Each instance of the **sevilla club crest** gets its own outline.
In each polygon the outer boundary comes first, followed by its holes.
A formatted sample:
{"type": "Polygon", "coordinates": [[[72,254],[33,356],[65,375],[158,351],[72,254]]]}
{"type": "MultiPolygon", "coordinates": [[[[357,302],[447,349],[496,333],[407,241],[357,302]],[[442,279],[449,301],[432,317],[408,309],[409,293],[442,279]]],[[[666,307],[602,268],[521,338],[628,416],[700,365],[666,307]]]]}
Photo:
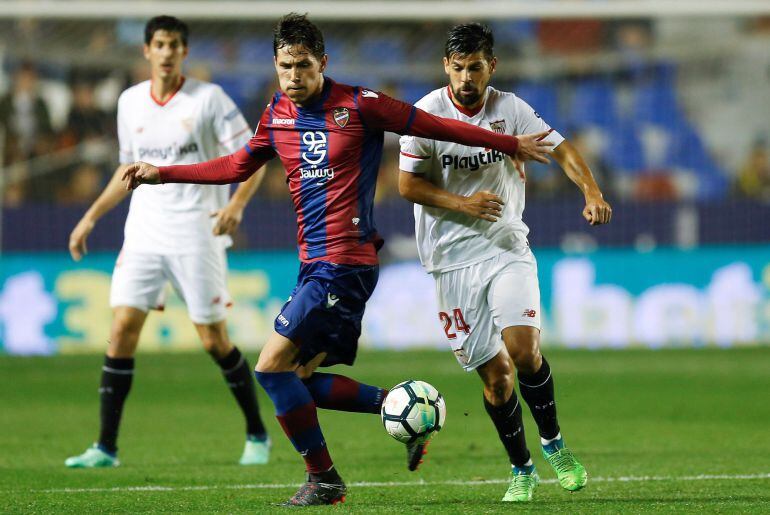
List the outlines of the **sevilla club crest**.
{"type": "Polygon", "coordinates": [[[494,121],[490,123],[490,126],[491,130],[499,134],[505,134],[506,132],[506,124],[504,119],[502,120],[494,121]]]}
{"type": "Polygon", "coordinates": [[[349,120],[350,114],[348,108],[342,107],[338,107],[333,110],[333,117],[334,121],[339,127],[344,128],[347,124],[349,120]]]}

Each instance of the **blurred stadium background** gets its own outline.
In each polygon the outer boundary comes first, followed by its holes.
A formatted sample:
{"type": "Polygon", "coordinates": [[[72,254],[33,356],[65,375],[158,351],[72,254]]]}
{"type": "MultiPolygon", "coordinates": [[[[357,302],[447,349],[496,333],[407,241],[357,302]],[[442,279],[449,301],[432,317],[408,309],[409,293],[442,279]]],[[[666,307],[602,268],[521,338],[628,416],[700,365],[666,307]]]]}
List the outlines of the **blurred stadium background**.
{"type": "MultiPolygon", "coordinates": [[[[458,21],[485,21],[493,28],[500,63],[492,85],[516,92],[581,149],[615,211],[612,225],[590,229],[582,219],[579,192],[559,170],[543,166],[530,167],[525,218],[540,266],[546,345],[584,347],[745,345],[770,342],[770,1],[702,1],[370,2],[276,3],[260,2],[0,1],[0,352],[19,354],[102,351],[111,318],[107,303],[111,269],[121,245],[127,202],[102,220],[89,239],[90,256],[76,265],[65,251],[70,230],[107,181],[116,166],[115,113],[117,97],[125,87],[147,78],[148,68],[141,56],[143,25],[154,14],[176,14],[192,26],[186,74],[218,83],[229,93],[253,125],[274,88],[271,29],[276,19],[289,10],[306,11],[324,30],[330,62],[328,75],[339,81],[365,85],[412,102],[445,83],[441,59],[446,30],[458,21]]],[[[263,187],[249,207],[231,256],[231,291],[236,303],[229,320],[234,341],[253,350],[261,344],[296,277],[295,224],[282,170],[272,162],[263,187]]],[[[444,346],[430,280],[416,261],[411,206],[397,195],[397,137],[390,135],[380,173],[375,216],[386,243],[381,280],[365,319],[364,344],[374,347],[444,346]]],[[[161,316],[149,317],[141,349],[194,349],[198,342],[181,301],[175,303],[161,316]]]]}

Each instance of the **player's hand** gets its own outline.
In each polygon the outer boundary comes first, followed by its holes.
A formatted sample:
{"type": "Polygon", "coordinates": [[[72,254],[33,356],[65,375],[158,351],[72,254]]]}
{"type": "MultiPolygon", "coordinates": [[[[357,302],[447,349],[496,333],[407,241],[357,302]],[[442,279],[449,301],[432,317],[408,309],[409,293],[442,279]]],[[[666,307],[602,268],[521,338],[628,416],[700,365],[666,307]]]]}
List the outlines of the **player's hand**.
{"type": "Polygon", "coordinates": [[[89,219],[83,218],[77,224],[70,235],[68,248],[74,261],[80,261],[85,254],[87,254],[87,248],[86,241],[88,236],[93,229],[95,223],[89,219]]]}
{"type": "Polygon", "coordinates": [[[600,196],[586,197],[586,205],[582,213],[585,219],[592,225],[606,224],[610,222],[612,213],[612,207],[600,196]]]}
{"type": "Polygon", "coordinates": [[[468,197],[465,197],[460,207],[460,211],[470,216],[491,222],[495,222],[502,214],[504,203],[503,199],[489,191],[479,191],[468,197]]]}
{"type": "Polygon", "coordinates": [[[518,139],[519,147],[515,157],[522,161],[533,160],[547,164],[550,162],[549,157],[549,151],[552,146],[550,141],[545,140],[550,131],[544,131],[539,133],[514,136],[518,139]]]}
{"type": "Polygon", "coordinates": [[[216,237],[224,234],[233,235],[242,221],[243,215],[243,208],[230,202],[222,209],[218,210],[211,214],[212,218],[216,217],[216,221],[213,229],[213,233],[216,237]]]}
{"type": "Polygon", "coordinates": [[[126,183],[126,189],[131,190],[135,189],[142,184],[160,184],[160,174],[158,168],[147,163],[141,162],[137,162],[126,166],[121,179],[126,183]]]}

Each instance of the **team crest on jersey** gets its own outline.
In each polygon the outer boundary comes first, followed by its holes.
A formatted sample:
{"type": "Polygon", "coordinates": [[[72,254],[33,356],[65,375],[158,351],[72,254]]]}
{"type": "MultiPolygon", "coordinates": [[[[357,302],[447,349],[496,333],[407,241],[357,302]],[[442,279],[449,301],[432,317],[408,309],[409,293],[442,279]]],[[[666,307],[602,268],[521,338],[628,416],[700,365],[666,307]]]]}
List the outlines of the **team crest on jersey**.
{"type": "Polygon", "coordinates": [[[344,107],[338,107],[333,110],[333,117],[334,121],[340,128],[344,128],[347,124],[349,120],[350,116],[349,110],[344,107]]]}
{"type": "Polygon", "coordinates": [[[505,120],[496,120],[498,121],[491,122],[490,125],[491,130],[499,134],[506,134],[506,125],[505,120]]]}

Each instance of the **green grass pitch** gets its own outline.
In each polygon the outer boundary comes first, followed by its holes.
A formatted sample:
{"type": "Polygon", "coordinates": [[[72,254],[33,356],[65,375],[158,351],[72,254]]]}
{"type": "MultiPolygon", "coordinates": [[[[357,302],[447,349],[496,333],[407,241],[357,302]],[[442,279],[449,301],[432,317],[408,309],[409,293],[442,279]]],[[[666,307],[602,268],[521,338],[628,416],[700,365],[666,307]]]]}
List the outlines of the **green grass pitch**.
{"type": "MultiPolygon", "coordinates": [[[[526,407],[528,439],[537,466],[544,480],[530,506],[514,507],[500,504],[509,468],[502,448],[482,406],[479,378],[461,371],[450,352],[362,352],[356,366],[337,369],[362,381],[388,386],[410,377],[432,382],[447,398],[447,426],[432,442],[426,462],[416,474],[406,471],[404,447],[386,435],[378,416],[321,411],[320,418],[334,460],[350,488],[347,502],[335,510],[359,513],[496,513],[520,511],[578,513],[699,512],[762,512],[770,509],[770,347],[732,350],[598,351],[549,350],[547,354],[554,370],[560,419],[566,442],[584,462],[590,474],[588,487],[579,493],[562,492],[538,451],[537,434],[526,407]]],[[[303,479],[302,462],[279,429],[265,394],[259,394],[274,445],[270,466],[241,468],[236,463],[243,445],[242,419],[215,366],[202,354],[139,354],[133,391],[128,401],[120,440],[122,467],[109,470],[66,470],[62,462],[68,455],[82,452],[97,434],[97,390],[101,360],[100,356],[63,356],[51,358],[0,358],[0,512],[173,512],[272,513],[279,509],[271,504],[285,500],[303,479]]]]}

